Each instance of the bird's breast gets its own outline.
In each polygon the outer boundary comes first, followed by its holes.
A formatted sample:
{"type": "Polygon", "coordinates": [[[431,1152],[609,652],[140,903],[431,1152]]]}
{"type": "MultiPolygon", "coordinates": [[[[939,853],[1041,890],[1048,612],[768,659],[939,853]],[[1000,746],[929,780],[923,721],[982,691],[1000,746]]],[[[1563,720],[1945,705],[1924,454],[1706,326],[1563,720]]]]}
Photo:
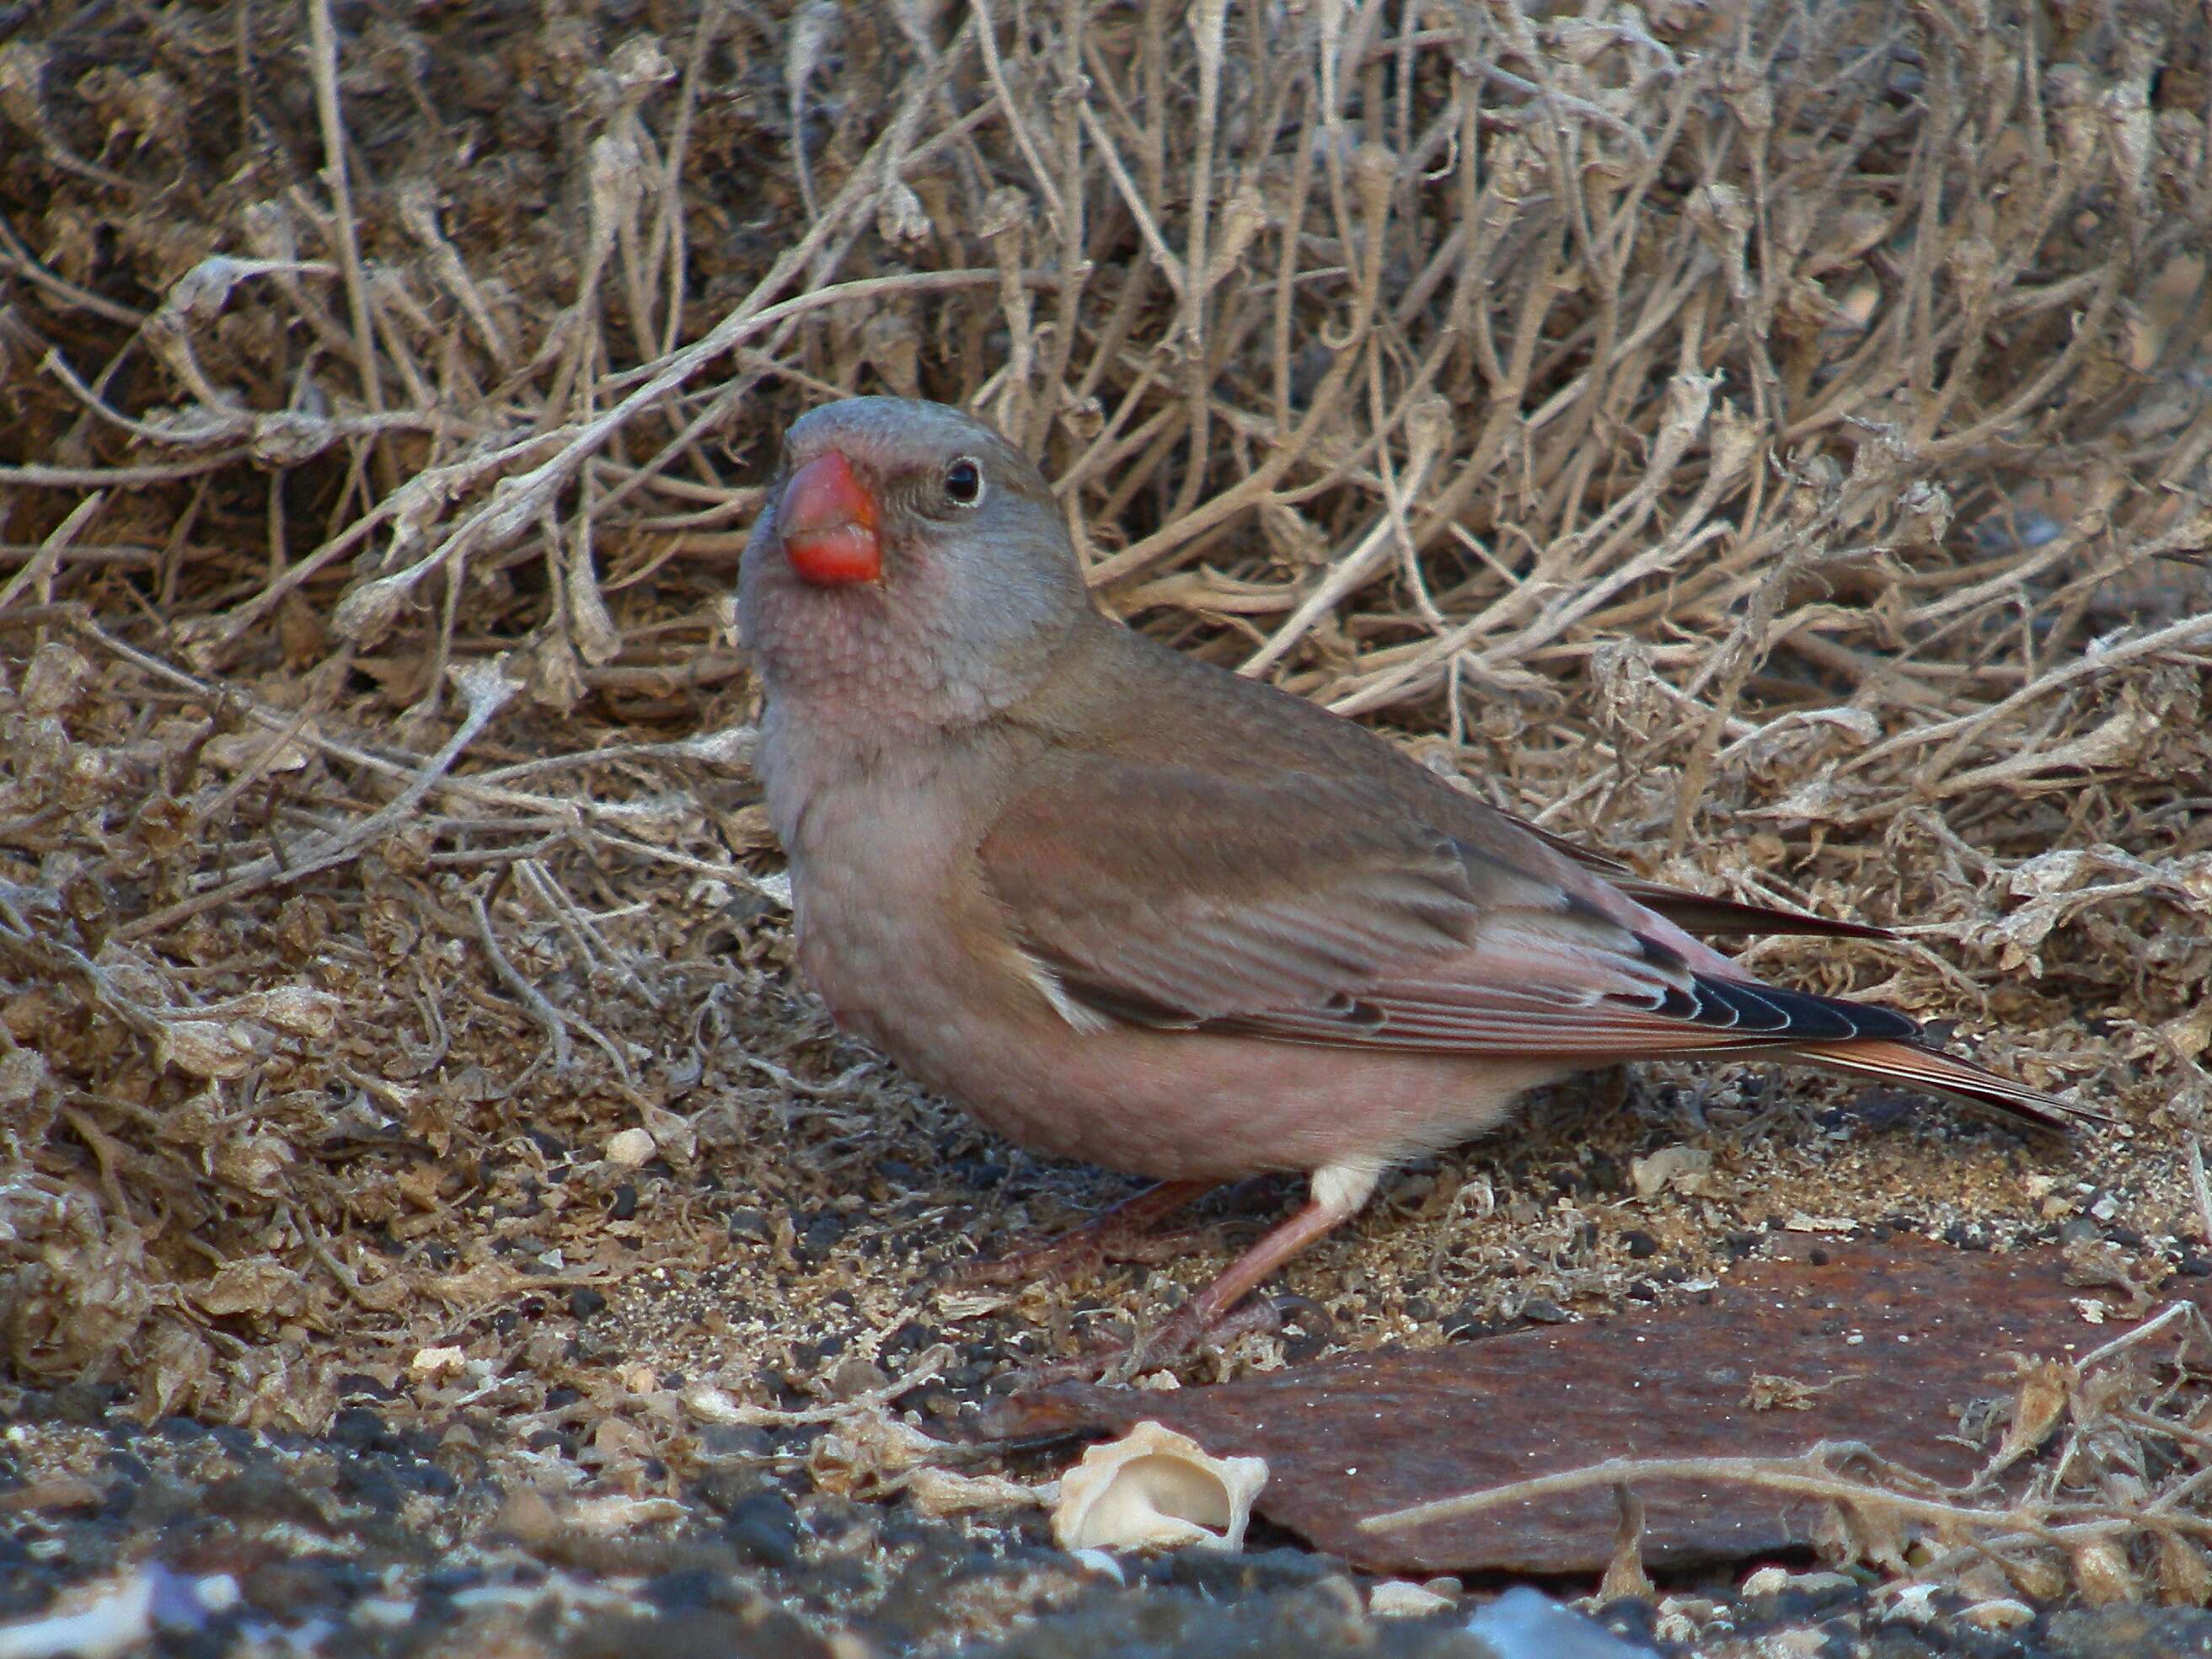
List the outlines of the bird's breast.
{"type": "Polygon", "coordinates": [[[763,746],[769,810],[787,854],[793,888],[799,966],[841,1024],[903,1060],[936,1024],[954,1018],[952,988],[968,994],[1004,972],[1008,946],[1004,920],[982,888],[975,861],[982,804],[992,795],[988,757],[953,744],[919,744],[858,759],[821,744],[773,742],[763,746]]]}

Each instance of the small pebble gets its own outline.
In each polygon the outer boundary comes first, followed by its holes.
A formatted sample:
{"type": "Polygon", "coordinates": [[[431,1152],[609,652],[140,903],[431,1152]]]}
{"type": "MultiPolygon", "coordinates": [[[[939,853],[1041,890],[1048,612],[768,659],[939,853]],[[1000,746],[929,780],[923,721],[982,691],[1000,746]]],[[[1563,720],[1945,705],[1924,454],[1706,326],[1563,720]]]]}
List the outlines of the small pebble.
{"type": "Polygon", "coordinates": [[[635,1127],[621,1131],[611,1137],[605,1144],[604,1154],[607,1161],[620,1167],[634,1169],[642,1166],[656,1155],[657,1148],[652,1135],[642,1128],[635,1127]]]}
{"type": "Polygon", "coordinates": [[[236,1579],[227,1572],[200,1577],[193,1587],[196,1597],[201,1607],[210,1613],[218,1614],[230,1611],[240,1604],[241,1594],[236,1579]]]}
{"type": "Polygon", "coordinates": [[[1425,1587],[1407,1580],[1390,1580],[1376,1583],[1370,1593],[1367,1609],[1373,1616],[1388,1618],[1420,1616],[1444,1610],[1454,1605],[1452,1600],[1425,1587]]]}
{"type": "Polygon", "coordinates": [[[1799,1628],[1775,1632],[1761,1638],[1759,1652],[1774,1659],[1820,1659],[1831,1650],[1829,1632],[1818,1628],[1799,1628]]]}

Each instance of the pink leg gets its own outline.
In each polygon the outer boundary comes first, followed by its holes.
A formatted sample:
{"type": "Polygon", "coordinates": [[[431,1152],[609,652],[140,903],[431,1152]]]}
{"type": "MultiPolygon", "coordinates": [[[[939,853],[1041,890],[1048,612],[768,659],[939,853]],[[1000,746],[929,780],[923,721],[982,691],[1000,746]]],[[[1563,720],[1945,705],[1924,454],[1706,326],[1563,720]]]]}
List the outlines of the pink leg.
{"type": "Polygon", "coordinates": [[[1075,1358],[1028,1370],[1024,1380],[1033,1388],[1064,1380],[1096,1378],[1113,1371],[1125,1376],[1185,1355],[1211,1340],[1228,1340],[1251,1329],[1273,1328],[1274,1309],[1265,1304],[1240,1310],[1240,1301],[1280,1267],[1357,1212],[1372,1190],[1376,1172],[1366,1168],[1342,1167],[1316,1171],[1308,1203],[1263,1236],[1222,1273],[1147,1337],[1131,1347],[1115,1346],[1097,1347],[1075,1358]]]}
{"type": "Polygon", "coordinates": [[[1058,1281],[1089,1271],[1107,1261],[1155,1260],[1175,1244],[1146,1237],[1151,1226],[1207,1194],[1218,1183],[1200,1179],[1162,1182],[1117,1204],[1065,1235],[1003,1255],[964,1264],[955,1272],[963,1282],[1004,1285],[1042,1279],[1058,1281]]]}
{"type": "Polygon", "coordinates": [[[1266,1234],[1139,1346],[1139,1363],[1152,1364],[1187,1354],[1232,1323],[1233,1310],[1247,1294],[1293,1258],[1356,1213],[1368,1195],[1364,1188],[1355,1193],[1317,1182],[1316,1191],[1302,1208],[1266,1234]]]}

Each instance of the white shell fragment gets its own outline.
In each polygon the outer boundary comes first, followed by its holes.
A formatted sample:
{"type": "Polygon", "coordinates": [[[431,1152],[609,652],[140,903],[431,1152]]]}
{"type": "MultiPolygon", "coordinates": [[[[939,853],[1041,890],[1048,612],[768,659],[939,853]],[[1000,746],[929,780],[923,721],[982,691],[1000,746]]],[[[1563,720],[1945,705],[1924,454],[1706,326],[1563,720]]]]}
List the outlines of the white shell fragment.
{"type": "Polygon", "coordinates": [[[1638,1196],[1650,1199],[1671,1187],[1687,1196],[1697,1196],[1709,1190],[1713,1158],[1711,1151],[1675,1144],[1631,1162],[1631,1177],[1638,1196]]]}
{"type": "Polygon", "coordinates": [[[1368,1610],[1374,1617],[1420,1617],[1455,1607],[1453,1599],[1422,1584],[1405,1580],[1389,1580],[1374,1584],[1369,1595],[1368,1610]]]}
{"type": "Polygon", "coordinates": [[[1079,1466],[1064,1474],[1052,1518],[1054,1540],[1061,1549],[1161,1549],[1193,1545],[1230,1551],[1241,1550],[1253,1502],[1267,1480],[1267,1463],[1258,1457],[1213,1457],[1188,1437],[1147,1419],[1119,1441],[1089,1448],[1079,1466]]]}

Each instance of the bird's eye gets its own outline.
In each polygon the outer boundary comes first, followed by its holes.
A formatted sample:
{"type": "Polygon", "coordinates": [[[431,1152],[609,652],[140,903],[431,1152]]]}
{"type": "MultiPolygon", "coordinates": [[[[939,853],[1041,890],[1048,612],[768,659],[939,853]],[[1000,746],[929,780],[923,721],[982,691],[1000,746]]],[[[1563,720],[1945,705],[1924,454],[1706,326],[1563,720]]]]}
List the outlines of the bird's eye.
{"type": "Polygon", "coordinates": [[[984,491],[984,479],[980,464],[971,458],[959,457],[949,465],[944,477],[944,489],[947,499],[957,506],[971,507],[981,502],[984,491]]]}

